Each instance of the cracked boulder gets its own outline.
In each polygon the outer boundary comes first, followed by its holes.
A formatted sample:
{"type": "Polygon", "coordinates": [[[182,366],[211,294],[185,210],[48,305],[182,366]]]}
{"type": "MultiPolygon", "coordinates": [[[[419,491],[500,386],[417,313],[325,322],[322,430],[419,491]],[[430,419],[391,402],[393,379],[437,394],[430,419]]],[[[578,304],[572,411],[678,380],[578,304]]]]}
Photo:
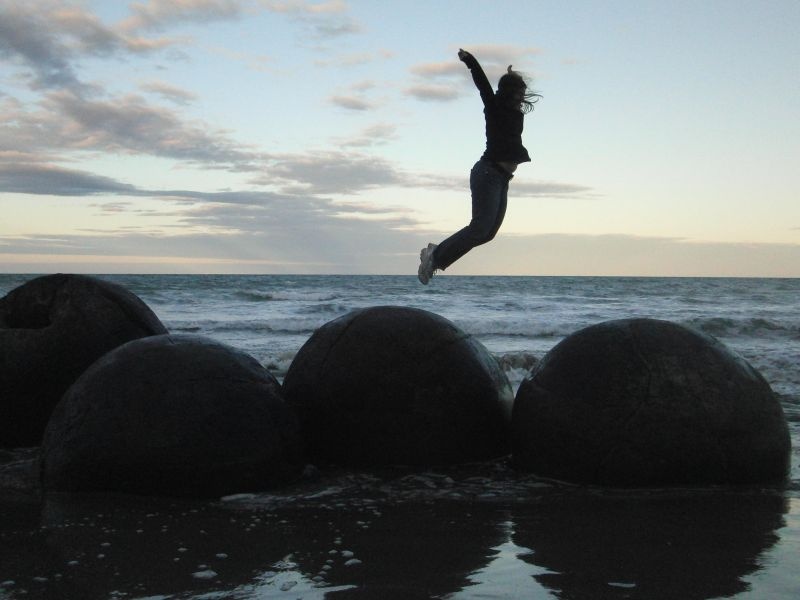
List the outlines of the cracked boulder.
{"type": "Polygon", "coordinates": [[[268,489],[294,478],[302,468],[302,454],[298,423],[284,402],[279,382],[251,356],[203,336],[185,334],[156,336],[130,342],[103,356],[78,379],[56,408],[46,430],[42,447],[42,477],[45,490],[78,491],[105,490],[154,495],[209,497],[268,489]]]}
{"type": "Polygon", "coordinates": [[[536,366],[517,391],[512,419],[513,462],[517,468],[554,479],[614,486],[658,486],[662,485],[780,483],[786,478],[789,466],[790,442],[786,418],[776,395],[762,376],[747,361],[710,336],[672,322],[650,319],[627,319],[601,323],[576,332],[556,345],[536,366]]]}
{"type": "Polygon", "coordinates": [[[299,351],[285,377],[284,392],[288,403],[295,408],[300,418],[308,459],[315,464],[332,464],[355,466],[450,464],[483,460],[507,454],[510,449],[508,431],[513,393],[507,379],[494,358],[482,344],[442,317],[423,310],[391,306],[379,306],[354,311],[320,327],[299,351]]]}
{"type": "Polygon", "coordinates": [[[121,286],[100,279],[80,275],[56,274],[36,278],[13,290],[0,300],[0,447],[38,446],[51,412],[69,386],[97,359],[109,351],[129,341],[147,336],[167,333],[166,329],[152,311],[135,295],[121,286]]]}

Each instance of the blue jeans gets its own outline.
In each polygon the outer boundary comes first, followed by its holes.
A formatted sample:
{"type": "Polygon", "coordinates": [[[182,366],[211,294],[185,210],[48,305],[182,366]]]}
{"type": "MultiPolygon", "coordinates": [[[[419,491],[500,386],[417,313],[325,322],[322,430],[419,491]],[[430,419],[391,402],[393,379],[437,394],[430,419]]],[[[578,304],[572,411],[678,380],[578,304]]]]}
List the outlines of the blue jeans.
{"type": "Polygon", "coordinates": [[[500,227],[505,216],[509,183],[511,176],[489,160],[481,159],[473,167],[470,174],[470,187],[472,199],[472,218],[469,224],[439,244],[434,254],[433,260],[435,269],[445,269],[475,247],[488,242],[494,238],[500,227]]]}

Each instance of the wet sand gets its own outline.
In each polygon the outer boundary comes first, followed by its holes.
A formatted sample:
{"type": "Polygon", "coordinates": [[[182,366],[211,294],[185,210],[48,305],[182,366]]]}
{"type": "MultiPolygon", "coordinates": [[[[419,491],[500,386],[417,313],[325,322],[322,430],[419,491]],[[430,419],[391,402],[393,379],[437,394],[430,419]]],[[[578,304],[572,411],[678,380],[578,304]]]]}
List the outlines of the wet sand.
{"type": "Polygon", "coordinates": [[[759,488],[615,491],[559,484],[513,473],[504,461],[426,470],[395,469],[367,472],[309,473],[300,483],[272,494],[244,494],[213,501],[182,500],[109,494],[37,495],[33,454],[17,454],[0,467],[0,598],[89,599],[125,598],[156,599],[368,598],[795,598],[800,592],[800,496],[797,491],[759,488]]]}

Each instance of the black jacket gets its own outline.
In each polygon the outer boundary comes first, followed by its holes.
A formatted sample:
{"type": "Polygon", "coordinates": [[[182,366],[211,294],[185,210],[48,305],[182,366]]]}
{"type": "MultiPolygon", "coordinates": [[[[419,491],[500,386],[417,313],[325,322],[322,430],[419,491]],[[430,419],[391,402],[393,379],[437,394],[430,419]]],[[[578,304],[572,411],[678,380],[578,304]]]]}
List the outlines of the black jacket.
{"type": "Polygon", "coordinates": [[[527,162],[531,160],[527,151],[522,144],[521,137],[523,129],[524,114],[520,111],[501,102],[493,89],[479,63],[471,54],[467,53],[464,62],[470,70],[475,84],[479,91],[484,105],[484,112],[486,123],[486,149],[482,158],[494,161],[520,163],[527,162]]]}

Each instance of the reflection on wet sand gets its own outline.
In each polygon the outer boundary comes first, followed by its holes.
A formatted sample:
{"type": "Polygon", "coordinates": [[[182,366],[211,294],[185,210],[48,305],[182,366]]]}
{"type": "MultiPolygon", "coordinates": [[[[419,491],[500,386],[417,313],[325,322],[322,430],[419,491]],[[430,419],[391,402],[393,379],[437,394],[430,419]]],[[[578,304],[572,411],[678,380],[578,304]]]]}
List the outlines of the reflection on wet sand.
{"type": "Polygon", "coordinates": [[[748,587],[743,578],[759,569],[761,556],[778,541],[776,530],[782,526],[787,501],[778,493],[738,492],[666,492],[655,493],[599,494],[575,493],[543,499],[538,509],[514,513],[514,543],[534,550],[520,559],[548,570],[534,577],[561,598],[707,598],[726,597],[745,591],[748,587]]]}
{"type": "MultiPolygon", "coordinates": [[[[558,486],[515,475],[496,465],[443,472],[337,475],[276,495],[251,495],[218,502],[200,502],[103,494],[47,496],[44,502],[0,499],[0,599],[131,598],[154,600],[300,598],[591,598],[712,598],[740,594],[761,570],[765,554],[778,543],[782,558],[797,549],[797,543],[778,539],[787,510],[785,495],[776,491],[736,490],[613,492],[558,486]]],[[[783,590],[787,584],[774,581],[793,577],[790,559],[758,591],[783,590]]]]}
{"type": "Polygon", "coordinates": [[[461,505],[446,503],[380,505],[361,498],[319,507],[283,508],[277,511],[251,506],[199,504],[118,496],[48,496],[40,528],[30,540],[24,566],[39,598],[105,598],[111,590],[130,597],[195,598],[259,598],[283,592],[310,597],[365,598],[416,598],[444,596],[469,586],[468,575],[489,563],[493,548],[503,543],[508,536],[495,507],[461,505]]]}

